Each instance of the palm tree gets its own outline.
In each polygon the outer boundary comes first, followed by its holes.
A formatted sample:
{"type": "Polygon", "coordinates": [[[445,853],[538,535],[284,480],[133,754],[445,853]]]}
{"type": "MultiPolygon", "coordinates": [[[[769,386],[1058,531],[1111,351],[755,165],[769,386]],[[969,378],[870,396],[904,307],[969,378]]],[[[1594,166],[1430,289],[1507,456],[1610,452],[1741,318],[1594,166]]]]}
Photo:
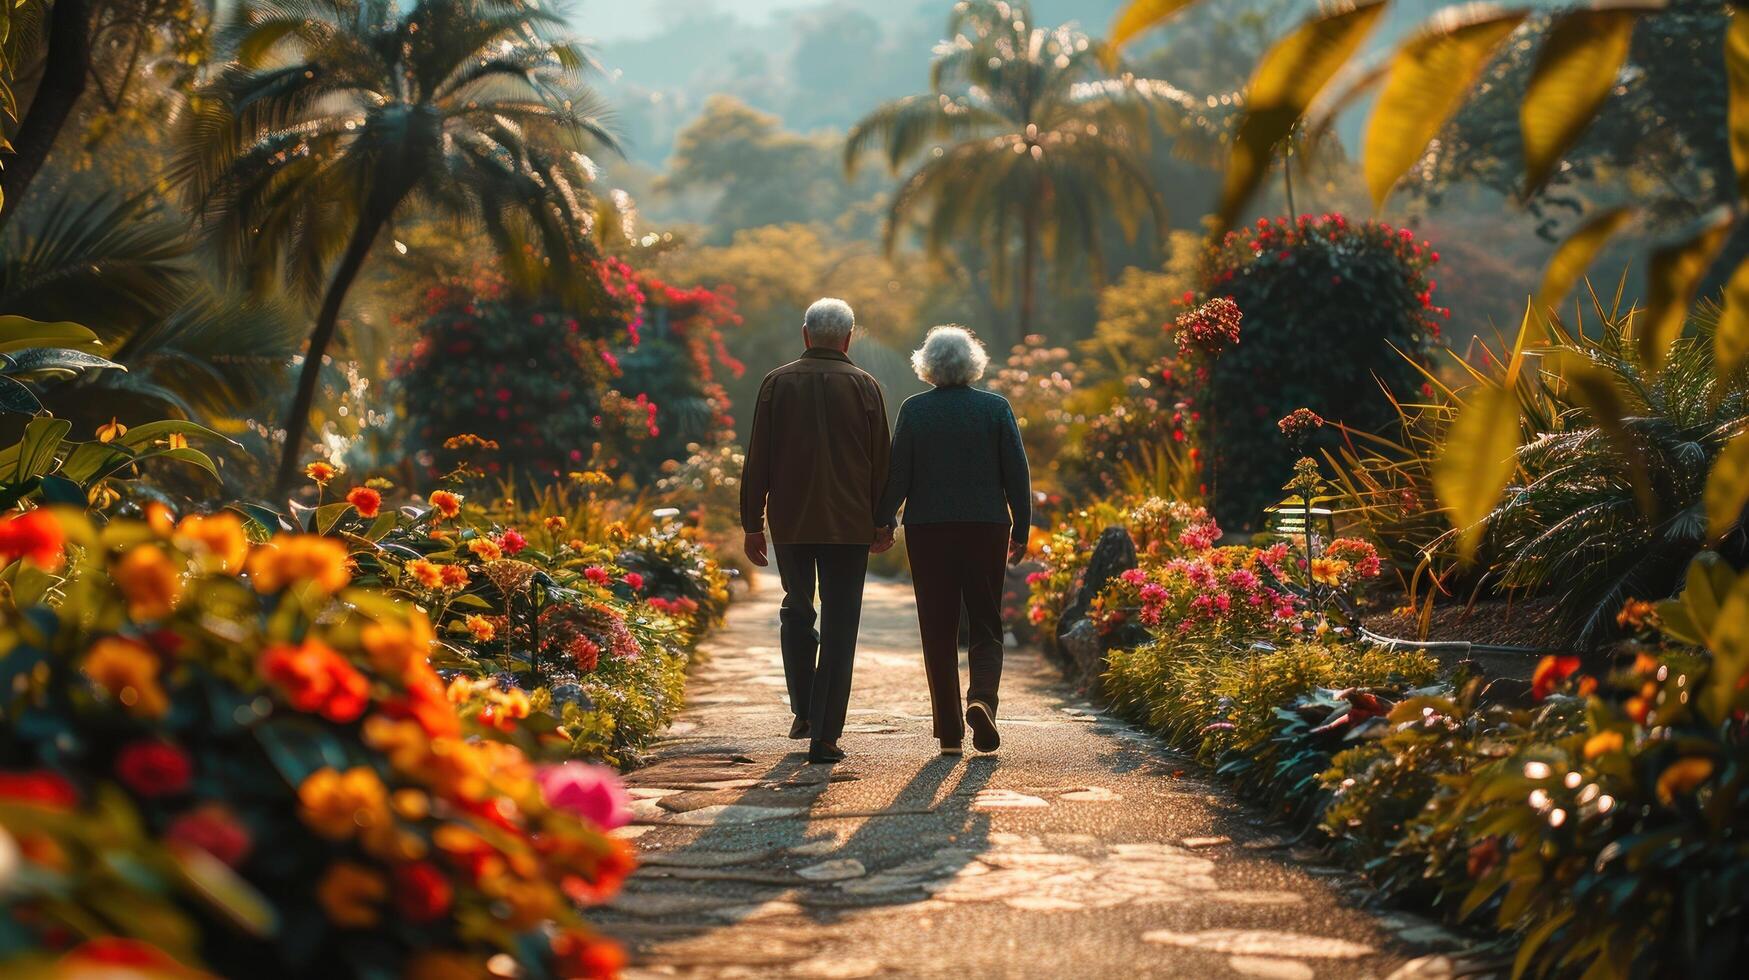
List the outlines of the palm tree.
{"type": "Polygon", "coordinates": [[[346,297],[380,234],[398,215],[416,207],[479,231],[496,250],[515,281],[564,286],[590,253],[592,163],[585,149],[616,144],[601,124],[599,104],[577,81],[585,60],[574,45],[550,39],[561,18],[524,0],[420,0],[404,10],[392,0],[276,0],[242,10],[227,47],[236,54],[198,98],[176,171],[221,258],[259,291],[283,282],[320,303],[285,428],[286,438],[276,488],[283,491],[295,480],[318,378],[346,297]]]}
{"type": "Polygon", "coordinates": [[[972,236],[990,252],[998,286],[1005,290],[1013,245],[1019,241],[1018,338],[1031,333],[1035,310],[1036,275],[1041,251],[1065,274],[1081,260],[1101,271],[1099,238],[1104,216],[1114,216],[1131,239],[1147,216],[1156,234],[1165,232],[1166,210],[1143,160],[1152,116],[1173,128],[1188,126],[1195,109],[1189,96],[1166,83],[1106,70],[1107,47],[1068,27],[1035,28],[1026,0],[967,0],[957,5],[948,27],[954,39],[939,48],[932,69],[931,92],[888,102],[854,125],[845,148],[846,167],[853,174],[862,155],[878,145],[893,174],[920,160],[896,192],[885,229],[888,250],[917,213],[927,211],[923,238],[931,257],[938,257],[948,243],[972,236]]]}

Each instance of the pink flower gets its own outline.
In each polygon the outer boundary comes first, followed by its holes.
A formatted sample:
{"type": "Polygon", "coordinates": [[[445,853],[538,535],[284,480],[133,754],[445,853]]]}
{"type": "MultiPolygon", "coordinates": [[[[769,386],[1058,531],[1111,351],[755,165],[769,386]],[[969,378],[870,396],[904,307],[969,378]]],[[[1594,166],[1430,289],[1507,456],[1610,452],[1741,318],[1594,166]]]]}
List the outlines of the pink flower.
{"type": "Polygon", "coordinates": [[[1141,585],[1147,581],[1147,577],[1146,572],[1139,568],[1132,568],[1121,573],[1120,577],[1124,582],[1134,585],[1141,585]]]}
{"type": "Polygon", "coordinates": [[[568,812],[608,831],[623,826],[630,821],[629,799],[615,771],[605,766],[577,761],[570,761],[561,764],[546,766],[539,770],[537,777],[544,801],[554,809],[568,812]]]}

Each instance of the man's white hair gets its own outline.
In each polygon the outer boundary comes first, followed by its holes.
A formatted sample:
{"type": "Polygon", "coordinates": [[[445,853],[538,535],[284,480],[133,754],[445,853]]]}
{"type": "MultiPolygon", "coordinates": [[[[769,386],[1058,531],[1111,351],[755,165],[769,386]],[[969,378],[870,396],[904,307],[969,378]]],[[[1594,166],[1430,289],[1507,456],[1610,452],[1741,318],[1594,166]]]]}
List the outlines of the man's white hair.
{"type": "Polygon", "coordinates": [[[980,379],[987,368],[989,357],[983,345],[964,327],[957,325],[942,325],[931,328],[922,346],[912,354],[911,363],[918,378],[934,386],[949,386],[969,384],[980,379]]]}
{"type": "Polygon", "coordinates": [[[851,306],[843,300],[834,298],[822,298],[811,305],[804,314],[804,328],[807,332],[810,346],[823,347],[839,347],[844,345],[855,329],[855,317],[851,306]]]}

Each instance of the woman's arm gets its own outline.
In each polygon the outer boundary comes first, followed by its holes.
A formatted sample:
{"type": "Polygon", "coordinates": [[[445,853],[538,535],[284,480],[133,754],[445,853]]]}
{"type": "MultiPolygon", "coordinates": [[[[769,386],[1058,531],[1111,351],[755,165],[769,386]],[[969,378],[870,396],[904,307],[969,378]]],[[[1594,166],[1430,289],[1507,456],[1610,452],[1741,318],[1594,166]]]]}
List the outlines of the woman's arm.
{"type": "Polygon", "coordinates": [[[1032,499],[1029,468],[1024,446],[1011,405],[1004,401],[1004,418],[1001,428],[999,445],[1002,487],[1013,520],[1012,535],[1014,541],[1023,542],[1027,540],[1030,530],[1032,499]]]}
{"type": "Polygon", "coordinates": [[[875,515],[876,527],[891,527],[896,523],[898,509],[909,494],[912,466],[912,429],[908,404],[901,406],[894,432],[892,446],[887,469],[887,482],[875,515]]]}

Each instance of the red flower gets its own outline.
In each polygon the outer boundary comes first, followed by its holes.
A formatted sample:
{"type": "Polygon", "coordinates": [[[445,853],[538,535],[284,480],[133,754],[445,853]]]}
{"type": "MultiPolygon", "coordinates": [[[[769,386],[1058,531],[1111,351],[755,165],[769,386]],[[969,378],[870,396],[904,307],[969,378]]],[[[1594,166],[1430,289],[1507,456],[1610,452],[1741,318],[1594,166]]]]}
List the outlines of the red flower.
{"type": "Polygon", "coordinates": [[[1576,656],[1567,656],[1547,655],[1539,662],[1533,675],[1532,686],[1533,698],[1539,701],[1547,697],[1563,681],[1578,671],[1580,666],[1580,659],[1576,656]]]}
{"type": "Polygon", "coordinates": [[[40,567],[50,570],[58,569],[64,561],[64,535],[58,522],[48,511],[36,509],[0,521],[0,562],[8,562],[17,558],[23,558],[40,567]]]}
{"type": "Polygon", "coordinates": [[[593,584],[605,586],[611,582],[611,576],[606,570],[599,566],[590,566],[584,570],[584,575],[587,580],[593,584]]]}
{"type": "Polygon", "coordinates": [[[173,819],[166,829],[165,838],[173,844],[203,850],[227,865],[235,867],[245,858],[252,848],[252,837],[232,811],[220,804],[207,804],[186,812],[173,819]]]}
{"type": "Polygon", "coordinates": [[[522,534],[513,529],[508,529],[503,532],[499,542],[501,547],[506,555],[515,555],[527,546],[527,540],[522,534]]]}
{"type": "Polygon", "coordinates": [[[113,936],[104,936],[88,940],[62,956],[59,963],[69,976],[106,975],[120,975],[189,976],[193,975],[172,957],[157,947],[145,941],[113,936]]]}
{"type": "Polygon", "coordinates": [[[116,773],[122,784],[141,797],[153,797],[177,795],[188,789],[193,775],[193,764],[187,753],[175,745],[159,741],[142,741],[132,743],[121,750],[116,759],[116,773]]]}
{"type": "Polygon", "coordinates": [[[69,781],[59,774],[44,770],[20,773],[0,772],[0,800],[4,800],[55,809],[72,809],[79,801],[77,790],[69,781]]]}
{"type": "Polygon", "coordinates": [[[452,902],[453,890],[446,876],[434,864],[421,861],[400,866],[395,873],[395,899],[397,907],[408,920],[420,923],[436,920],[447,912],[452,902]]]}
{"type": "Polygon", "coordinates": [[[368,487],[355,487],[347,495],[347,501],[356,509],[360,516],[368,519],[377,517],[380,511],[382,500],[380,493],[376,490],[368,487]]]}
{"type": "Polygon", "coordinates": [[[577,980],[609,980],[620,975],[627,962],[626,954],[620,946],[610,940],[576,931],[566,931],[555,936],[551,943],[555,961],[555,967],[559,975],[577,980]]]}
{"type": "Polygon", "coordinates": [[[645,583],[644,577],[639,573],[635,572],[629,572],[624,575],[623,580],[629,587],[635,591],[642,591],[644,587],[645,583]]]}
{"type": "Polygon", "coordinates": [[[321,714],[332,721],[343,723],[354,721],[362,715],[369,702],[369,681],[334,650],[313,637],[296,646],[278,643],[263,651],[259,665],[263,677],[282,690],[288,702],[297,710],[321,714]]]}

